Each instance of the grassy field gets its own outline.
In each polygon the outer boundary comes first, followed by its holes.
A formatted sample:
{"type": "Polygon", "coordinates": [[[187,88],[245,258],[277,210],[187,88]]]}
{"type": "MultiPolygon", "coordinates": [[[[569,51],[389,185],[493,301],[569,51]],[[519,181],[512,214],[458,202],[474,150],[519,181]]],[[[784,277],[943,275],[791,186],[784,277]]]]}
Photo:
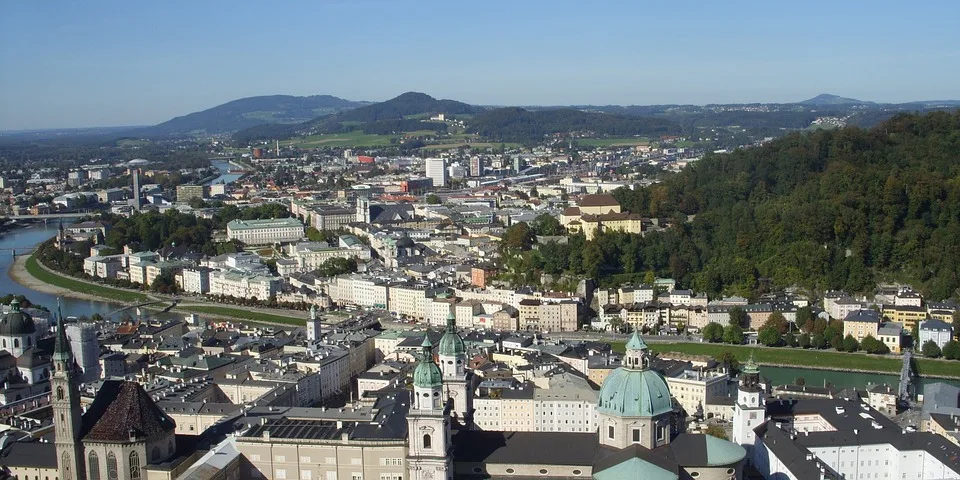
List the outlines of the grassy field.
{"type": "Polygon", "coordinates": [[[505,149],[519,148],[521,145],[517,143],[481,142],[483,141],[467,141],[465,142],[458,142],[429,145],[422,147],[422,150],[432,150],[455,149],[463,146],[467,146],[471,148],[492,148],[496,149],[503,145],[505,149]]]}
{"type": "Polygon", "coordinates": [[[201,314],[216,315],[255,322],[283,324],[294,326],[305,326],[305,320],[299,318],[277,315],[245,310],[238,308],[215,306],[198,305],[192,306],[177,307],[178,310],[201,314]]]}
{"type": "Polygon", "coordinates": [[[281,146],[293,146],[299,148],[313,148],[325,146],[349,147],[370,146],[387,146],[391,144],[391,139],[398,138],[394,136],[370,134],[365,134],[360,131],[353,131],[348,133],[337,134],[314,135],[303,137],[298,137],[280,142],[281,146]]]}
{"type": "MultiPolygon", "coordinates": [[[[876,356],[858,353],[848,353],[820,350],[805,350],[797,348],[766,348],[705,343],[656,343],[652,342],[648,344],[653,352],[675,352],[687,354],[716,356],[725,351],[730,351],[741,361],[745,361],[749,358],[751,351],[755,352],[755,358],[760,363],[788,366],[819,368],[832,368],[880,372],[898,374],[901,368],[902,361],[898,358],[876,356]]],[[[960,377],[960,362],[915,358],[917,369],[921,375],[931,375],[960,377]]],[[[611,344],[616,351],[624,351],[624,342],[615,342],[611,344]]]]}
{"type": "Polygon", "coordinates": [[[149,300],[147,296],[143,294],[99,285],[55,274],[43,268],[35,257],[31,256],[27,261],[25,267],[28,273],[37,279],[45,283],[77,292],[101,297],[128,303],[135,303],[144,302],[149,300]]]}
{"type": "Polygon", "coordinates": [[[626,137],[622,138],[582,138],[575,141],[582,146],[607,147],[614,147],[629,146],[646,145],[650,145],[650,139],[643,137],[626,137]]]}

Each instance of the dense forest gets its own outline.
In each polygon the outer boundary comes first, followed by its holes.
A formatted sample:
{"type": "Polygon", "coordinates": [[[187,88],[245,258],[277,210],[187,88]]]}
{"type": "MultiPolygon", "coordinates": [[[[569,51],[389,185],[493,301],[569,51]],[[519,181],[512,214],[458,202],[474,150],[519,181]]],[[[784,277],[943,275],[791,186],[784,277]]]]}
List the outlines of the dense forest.
{"type": "Polygon", "coordinates": [[[598,135],[623,136],[679,134],[681,130],[677,124],[663,119],[591,112],[586,112],[574,109],[528,110],[513,107],[493,110],[479,114],[470,121],[470,130],[492,141],[530,142],[541,142],[545,136],[557,133],[588,132],[598,135]]]}
{"type": "Polygon", "coordinates": [[[607,233],[588,243],[576,235],[565,245],[554,244],[540,245],[538,250],[519,249],[506,260],[525,281],[535,281],[537,272],[593,276],[607,282],[641,278],[647,271],[676,278],[681,285],[712,294],[733,293],[752,297],[769,286],[796,286],[816,292],[833,289],[861,292],[871,291],[877,281],[911,282],[929,298],[938,299],[957,296],[960,285],[960,113],[937,112],[924,115],[900,114],[870,130],[853,127],[786,136],[764,146],[721,155],[710,155],[660,184],[634,190],[620,189],[613,192],[625,209],[645,216],[672,219],[672,227],[645,236],[607,233]]]}

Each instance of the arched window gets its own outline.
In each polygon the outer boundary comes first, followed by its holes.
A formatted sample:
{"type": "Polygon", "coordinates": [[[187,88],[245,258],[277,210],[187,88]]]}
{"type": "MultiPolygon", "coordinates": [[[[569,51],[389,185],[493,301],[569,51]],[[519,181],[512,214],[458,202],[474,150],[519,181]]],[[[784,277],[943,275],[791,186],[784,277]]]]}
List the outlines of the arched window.
{"type": "Polygon", "coordinates": [[[100,467],[98,457],[95,451],[91,451],[88,456],[89,474],[89,480],[100,480],[100,467]]]}
{"type": "Polygon", "coordinates": [[[7,344],[6,339],[2,339],[2,347],[5,348],[7,347],[7,344]]]}
{"type": "Polygon", "coordinates": [[[424,434],[423,437],[423,448],[426,449],[432,448],[432,440],[430,435],[428,434],[424,434]]]}
{"type": "Polygon", "coordinates": [[[33,346],[32,345],[32,337],[27,336],[27,347],[33,346]]]}
{"type": "Polygon", "coordinates": [[[118,480],[118,466],[116,457],[113,452],[108,453],[106,461],[107,475],[108,480],[118,480]]]}
{"type": "Polygon", "coordinates": [[[19,348],[20,346],[20,342],[19,338],[14,338],[13,342],[14,344],[14,348],[19,348]]]}
{"type": "Polygon", "coordinates": [[[63,480],[72,480],[71,464],[70,459],[70,454],[67,452],[63,452],[61,459],[61,463],[63,475],[63,480]]]}
{"type": "Polygon", "coordinates": [[[64,390],[62,386],[58,386],[57,388],[56,399],[59,400],[63,400],[64,398],[64,390]]]}
{"type": "Polygon", "coordinates": [[[130,480],[140,480],[140,463],[138,454],[135,452],[131,452],[129,456],[130,480]]]}

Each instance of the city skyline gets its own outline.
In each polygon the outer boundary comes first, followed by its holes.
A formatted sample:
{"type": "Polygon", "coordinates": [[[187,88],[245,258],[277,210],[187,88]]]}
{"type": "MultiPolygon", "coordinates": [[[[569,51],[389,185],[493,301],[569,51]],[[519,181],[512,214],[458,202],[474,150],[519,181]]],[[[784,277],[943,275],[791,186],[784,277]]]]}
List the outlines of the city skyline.
{"type": "Polygon", "coordinates": [[[960,99],[959,74],[960,34],[949,24],[959,6],[944,1],[914,6],[881,3],[866,12],[853,6],[811,3],[798,6],[743,4],[732,7],[714,5],[646,6],[618,3],[597,6],[562,2],[543,6],[498,4],[481,9],[458,5],[366,2],[299,4],[271,14],[259,5],[226,3],[142,5],[106,2],[91,6],[8,5],[0,22],[0,62],[15,66],[0,77],[0,130],[85,127],[153,124],[243,97],[278,94],[305,95],[329,94],[352,100],[383,101],[409,90],[480,105],[675,104],[794,102],[825,93],[878,102],[960,99]]]}

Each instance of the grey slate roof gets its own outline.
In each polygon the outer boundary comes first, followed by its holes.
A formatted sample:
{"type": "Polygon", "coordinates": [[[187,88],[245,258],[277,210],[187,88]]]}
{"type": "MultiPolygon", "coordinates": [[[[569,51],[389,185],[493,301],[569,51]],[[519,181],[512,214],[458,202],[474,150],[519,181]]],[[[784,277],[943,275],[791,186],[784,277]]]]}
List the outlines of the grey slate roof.
{"type": "Polygon", "coordinates": [[[28,442],[15,442],[0,451],[0,465],[12,467],[57,468],[57,462],[56,445],[52,443],[28,442]]]}
{"type": "Polygon", "coordinates": [[[565,433],[561,436],[553,432],[509,432],[460,430],[453,438],[455,462],[498,464],[593,465],[599,447],[596,433],[565,433]]]}

